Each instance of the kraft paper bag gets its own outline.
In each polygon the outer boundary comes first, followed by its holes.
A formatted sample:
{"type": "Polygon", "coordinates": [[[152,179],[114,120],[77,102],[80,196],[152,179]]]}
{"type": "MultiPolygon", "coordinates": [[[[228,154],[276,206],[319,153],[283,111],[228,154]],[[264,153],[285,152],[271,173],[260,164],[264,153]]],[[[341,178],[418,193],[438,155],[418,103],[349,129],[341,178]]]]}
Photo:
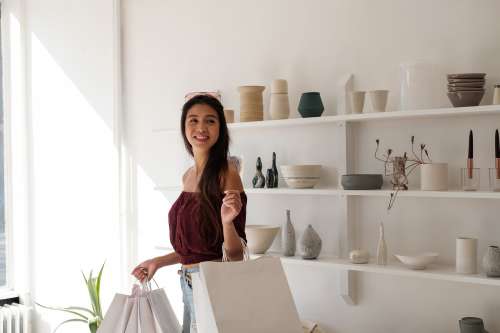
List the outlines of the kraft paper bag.
{"type": "Polygon", "coordinates": [[[254,260],[239,262],[207,262],[200,264],[200,272],[192,274],[195,313],[198,333],[274,333],[278,332],[289,333],[304,333],[280,259],[271,257],[264,257],[254,260]]]}

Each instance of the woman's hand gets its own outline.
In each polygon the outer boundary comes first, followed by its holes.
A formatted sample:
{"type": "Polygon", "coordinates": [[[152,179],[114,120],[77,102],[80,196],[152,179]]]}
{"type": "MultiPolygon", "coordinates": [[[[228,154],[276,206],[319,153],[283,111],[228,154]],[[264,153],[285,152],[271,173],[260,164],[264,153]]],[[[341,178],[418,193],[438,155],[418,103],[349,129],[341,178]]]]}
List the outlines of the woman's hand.
{"type": "Polygon", "coordinates": [[[221,218],[223,224],[227,224],[232,223],[235,217],[241,212],[242,204],[239,190],[228,190],[224,191],[225,195],[222,202],[221,211],[221,218]]]}
{"type": "Polygon", "coordinates": [[[144,261],[136,267],[134,269],[131,273],[133,275],[141,282],[148,281],[153,277],[159,267],[159,264],[155,258],[144,261]]]}

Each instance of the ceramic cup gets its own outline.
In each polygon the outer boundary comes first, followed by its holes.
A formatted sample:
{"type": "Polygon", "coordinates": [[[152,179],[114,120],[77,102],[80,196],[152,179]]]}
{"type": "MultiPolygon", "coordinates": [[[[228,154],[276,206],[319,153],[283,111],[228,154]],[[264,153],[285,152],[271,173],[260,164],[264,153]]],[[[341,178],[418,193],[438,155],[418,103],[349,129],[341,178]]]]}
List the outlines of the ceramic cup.
{"type": "Polygon", "coordinates": [[[426,191],[444,191],[448,190],[448,163],[429,163],[427,164],[421,164],[421,190],[426,191]]]}
{"type": "Polygon", "coordinates": [[[386,111],[387,102],[388,98],[389,90],[374,90],[372,91],[368,91],[368,95],[370,99],[373,111],[376,112],[382,112],[386,111]]]}
{"type": "Polygon", "coordinates": [[[456,272],[460,274],[477,274],[477,239],[472,238],[461,237],[456,239],[456,272]]]}
{"type": "Polygon", "coordinates": [[[352,113],[358,113],[356,114],[362,113],[365,99],[365,91],[353,91],[349,93],[352,113]]]}

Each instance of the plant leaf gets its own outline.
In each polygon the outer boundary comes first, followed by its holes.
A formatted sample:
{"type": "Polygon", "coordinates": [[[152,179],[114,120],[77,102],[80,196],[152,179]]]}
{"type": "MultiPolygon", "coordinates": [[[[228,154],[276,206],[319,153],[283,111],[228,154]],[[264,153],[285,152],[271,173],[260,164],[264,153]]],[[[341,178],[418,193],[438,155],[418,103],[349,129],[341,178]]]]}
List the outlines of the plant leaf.
{"type": "Polygon", "coordinates": [[[105,261],[102,265],[97,278],[96,287],[97,305],[97,314],[101,320],[103,318],[102,315],[102,310],[100,300],[100,288],[102,273],[105,265],[105,261]]]}
{"type": "Polygon", "coordinates": [[[61,323],[54,329],[53,333],[55,333],[62,325],[72,322],[82,322],[87,323],[87,321],[80,319],[68,319],[70,320],[66,320],[61,323]]]}
{"type": "Polygon", "coordinates": [[[91,310],[87,308],[82,307],[70,306],[72,307],[67,307],[64,309],[73,310],[77,310],[86,312],[92,315],[92,317],[96,316],[96,313],[91,310]]]}
{"type": "Polygon", "coordinates": [[[34,303],[41,307],[46,309],[64,312],[73,314],[82,318],[86,320],[89,320],[89,317],[87,317],[84,315],[80,313],[75,311],[68,308],[57,307],[53,307],[45,306],[36,302],[34,303]]]}

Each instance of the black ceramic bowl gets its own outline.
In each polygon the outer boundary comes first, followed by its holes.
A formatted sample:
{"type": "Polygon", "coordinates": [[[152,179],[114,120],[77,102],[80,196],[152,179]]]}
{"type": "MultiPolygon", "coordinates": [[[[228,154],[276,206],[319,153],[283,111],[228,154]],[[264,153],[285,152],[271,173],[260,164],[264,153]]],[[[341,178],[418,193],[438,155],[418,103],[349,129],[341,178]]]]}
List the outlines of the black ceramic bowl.
{"type": "Polygon", "coordinates": [[[383,182],[383,176],[380,174],[350,174],[346,175],[342,175],[341,180],[342,187],[346,190],[370,190],[381,189],[383,182]]]}

